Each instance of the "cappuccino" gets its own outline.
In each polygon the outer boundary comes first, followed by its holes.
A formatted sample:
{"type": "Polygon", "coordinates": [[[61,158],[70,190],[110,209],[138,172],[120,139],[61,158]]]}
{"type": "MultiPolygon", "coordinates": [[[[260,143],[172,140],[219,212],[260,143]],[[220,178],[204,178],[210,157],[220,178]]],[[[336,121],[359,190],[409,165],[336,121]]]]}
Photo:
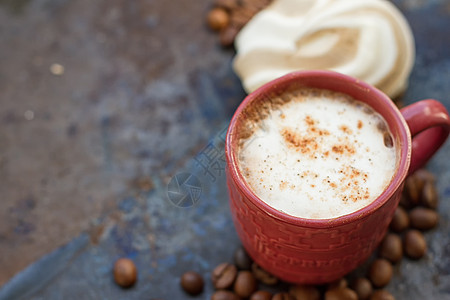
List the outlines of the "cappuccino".
{"type": "Polygon", "coordinates": [[[333,218],[354,212],[373,202],[388,186],[397,168],[397,151],[386,121],[371,107],[344,94],[322,89],[303,88],[248,106],[240,116],[243,123],[240,127],[238,158],[240,170],[249,186],[258,197],[272,207],[292,216],[314,219],[324,219],[333,218]]]}

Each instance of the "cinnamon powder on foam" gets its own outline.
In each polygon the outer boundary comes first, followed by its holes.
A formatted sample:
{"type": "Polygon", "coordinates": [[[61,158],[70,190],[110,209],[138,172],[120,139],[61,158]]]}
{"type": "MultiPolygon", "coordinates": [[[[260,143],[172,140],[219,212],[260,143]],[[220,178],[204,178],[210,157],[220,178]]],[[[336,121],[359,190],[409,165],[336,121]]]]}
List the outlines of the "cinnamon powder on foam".
{"type": "Polygon", "coordinates": [[[355,211],[371,203],[388,185],[395,171],[397,162],[395,147],[393,147],[385,121],[369,107],[343,94],[325,90],[304,88],[267,99],[248,107],[242,114],[242,122],[238,133],[240,141],[239,154],[239,164],[248,183],[259,197],[273,207],[294,216],[310,218],[332,218],[355,211]]]}

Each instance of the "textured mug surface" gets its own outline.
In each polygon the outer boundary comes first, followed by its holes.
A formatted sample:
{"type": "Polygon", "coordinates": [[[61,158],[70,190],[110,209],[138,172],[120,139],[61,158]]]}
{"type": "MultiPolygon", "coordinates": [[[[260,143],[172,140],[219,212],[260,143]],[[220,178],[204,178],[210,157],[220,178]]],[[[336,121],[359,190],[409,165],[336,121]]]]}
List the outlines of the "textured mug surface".
{"type": "Polygon", "coordinates": [[[262,267],[283,280],[294,283],[317,284],[336,280],[354,269],[368,258],[377,246],[385,234],[399,201],[406,176],[427,162],[445,141],[450,131],[450,118],[444,106],[435,100],[424,100],[407,107],[400,112],[392,101],[380,91],[373,87],[352,77],[329,71],[300,71],[286,75],[266,84],[247,96],[235,112],[228,129],[225,148],[227,163],[226,169],[231,211],[236,230],[249,255],[262,267]],[[360,210],[340,217],[329,219],[310,219],[294,217],[274,209],[256,196],[245,180],[239,169],[237,155],[238,145],[237,134],[244,118],[243,109],[249,105],[257,105],[287,90],[298,87],[310,87],[331,90],[347,94],[358,100],[368,104],[384,117],[391,131],[394,142],[399,151],[398,168],[389,185],[375,201],[360,210]]]}

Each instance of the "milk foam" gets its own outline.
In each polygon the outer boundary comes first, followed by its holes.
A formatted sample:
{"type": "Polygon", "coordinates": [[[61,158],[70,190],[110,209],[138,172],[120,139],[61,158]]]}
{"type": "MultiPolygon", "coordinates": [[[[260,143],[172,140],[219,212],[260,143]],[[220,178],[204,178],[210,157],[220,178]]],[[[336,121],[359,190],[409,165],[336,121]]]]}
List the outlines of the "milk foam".
{"type": "Polygon", "coordinates": [[[269,205],[290,215],[299,217],[319,219],[338,217],[355,211],[369,204],[383,192],[391,180],[397,166],[396,151],[384,119],[370,107],[345,95],[323,90],[309,90],[305,89],[291,100],[268,112],[258,121],[247,120],[247,128],[254,127],[251,136],[242,139],[238,155],[240,168],[248,183],[256,194],[269,205]]]}

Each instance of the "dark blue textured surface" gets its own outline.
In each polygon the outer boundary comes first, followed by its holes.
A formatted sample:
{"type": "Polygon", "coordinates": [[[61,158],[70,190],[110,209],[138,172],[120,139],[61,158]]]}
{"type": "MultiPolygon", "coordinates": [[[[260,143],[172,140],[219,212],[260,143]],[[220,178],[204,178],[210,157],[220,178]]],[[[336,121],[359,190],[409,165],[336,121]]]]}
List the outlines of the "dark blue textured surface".
{"type": "MultiPolygon", "coordinates": [[[[167,166],[173,175],[183,172],[188,172],[196,176],[201,183],[202,193],[195,206],[187,208],[176,207],[167,197],[167,184],[171,178],[153,174],[154,188],[147,192],[132,190],[117,198],[115,207],[96,221],[98,232],[85,233],[31,265],[3,286],[0,291],[0,299],[150,299],[154,298],[171,299],[188,299],[179,286],[179,277],[185,270],[196,270],[205,276],[206,284],[204,293],[195,299],[209,299],[213,289],[209,280],[211,268],[223,261],[231,261],[232,253],[239,243],[232,224],[227,201],[227,195],[223,165],[223,136],[230,114],[226,115],[221,105],[231,97],[243,96],[242,91],[231,70],[225,66],[231,85],[224,85],[216,80],[224,80],[222,76],[211,77],[204,73],[191,78],[199,96],[199,106],[203,115],[218,129],[208,144],[199,146],[199,151],[189,160],[184,163],[172,161],[167,166]],[[111,271],[114,260],[123,256],[133,259],[138,267],[139,277],[137,284],[129,290],[123,290],[114,284],[111,271]],[[206,156],[205,149],[211,150],[211,144],[219,149],[219,153],[209,152],[206,156]]],[[[409,86],[404,97],[406,104],[425,98],[437,98],[450,110],[450,5],[447,1],[399,0],[394,1],[405,14],[415,34],[417,55],[409,86]]],[[[450,185],[450,143],[446,144],[428,166],[436,175],[441,198],[439,213],[441,217],[439,228],[426,234],[430,249],[427,257],[417,262],[405,260],[395,270],[394,279],[387,288],[399,299],[450,299],[450,185]]],[[[111,120],[105,119],[101,126],[106,130],[111,120]]],[[[191,119],[190,111],[186,111],[182,118],[191,119]]]]}

